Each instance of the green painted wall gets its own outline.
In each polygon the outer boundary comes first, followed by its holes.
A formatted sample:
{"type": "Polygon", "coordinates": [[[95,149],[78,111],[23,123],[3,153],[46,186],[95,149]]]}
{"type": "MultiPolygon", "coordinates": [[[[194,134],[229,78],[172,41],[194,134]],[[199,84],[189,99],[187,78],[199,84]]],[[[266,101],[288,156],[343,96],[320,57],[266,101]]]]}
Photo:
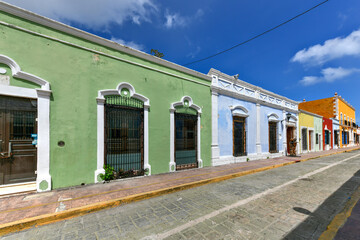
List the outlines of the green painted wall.
{"type": "MultiPolygon", "coordinates": [[[[50,153],[50,173],[52,177],[52,188],[57,188],[93,182],[97,159],[97,107],[96,98],[99,90],[110,89],[115,89],[120,82],[130,82],[134,87],[136,92],[145,96],[150,99],[149,125],[149,162],[152,167],[152,174],[169,172],[170,150],[170,114],[169,110],[171,102],[179,102],[184,95],[192,97],[194,103],[202,108],[201,123],[201,157],[204,162],[204,166],[209,166],[211,162],[211,103],[210,82],[187,74],[136,58],[126,54],[94,44],[0,12],[1,20],[40,33],[116,56],[125,58],[135,62],[143,64],[201,82],[208,86],[195,83],[154,71],[75,47],[17,30],[7,26],[0,25],[0,53],[9,57],[16,61],[23,70],[42,78],[50,82],[52,91],[50,110],[50,153]],[[65,147],[57,147],[57,141],[65,141],[65,147]]],[[[30,87],[35,85],[12,79],[11,84],[17,86],[30,87]]]]}

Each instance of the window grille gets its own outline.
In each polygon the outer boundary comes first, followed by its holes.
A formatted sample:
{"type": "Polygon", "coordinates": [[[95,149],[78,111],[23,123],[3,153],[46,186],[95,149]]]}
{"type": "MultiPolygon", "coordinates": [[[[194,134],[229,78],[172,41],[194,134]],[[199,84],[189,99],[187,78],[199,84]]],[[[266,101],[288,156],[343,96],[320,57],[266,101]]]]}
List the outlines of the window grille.
{"type": "Polygon", "coordinates": [[[115,96],[106,96],[105,109],[105,163],[113,167],[117,172],[133,170],[138,172],[142,170],[144,165],[144,118],[143,116],[144,112],[143,108],[144,106],[143,102],[137,99],[119,96],[115,96]]]}

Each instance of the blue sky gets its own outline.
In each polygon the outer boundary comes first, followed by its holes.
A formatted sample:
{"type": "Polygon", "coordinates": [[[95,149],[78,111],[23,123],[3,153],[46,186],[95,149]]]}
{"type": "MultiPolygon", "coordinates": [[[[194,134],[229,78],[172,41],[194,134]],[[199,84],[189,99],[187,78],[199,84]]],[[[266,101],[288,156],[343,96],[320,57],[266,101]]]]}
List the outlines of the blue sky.
{"type": "MultiPolygon", "coordinates": [[[[4,0],[7,2],[92,33],[149,53],[152,48],[164,53],[164,59],[182,65],[213,54],[237,44],[278,24],[296,15],[321,2],[317,0],[228,0],[224,1],[214,0],[201,1],[191,0],[169,0],[165,1],[153,0],[27,0],[4,0]]],[[[331,0],[318,8],[276,30],[231,51],[208,60],[188,66],[190,68],[206,74],[212,67],[230,75],[239,74],[240,79],[298,101],[331,97],[336,91],[360,112],[359,80],[360,76],[360,0],[331,0]]],[[[360,123],[360,114],[357,114],[357,122],[360,123]]]]}

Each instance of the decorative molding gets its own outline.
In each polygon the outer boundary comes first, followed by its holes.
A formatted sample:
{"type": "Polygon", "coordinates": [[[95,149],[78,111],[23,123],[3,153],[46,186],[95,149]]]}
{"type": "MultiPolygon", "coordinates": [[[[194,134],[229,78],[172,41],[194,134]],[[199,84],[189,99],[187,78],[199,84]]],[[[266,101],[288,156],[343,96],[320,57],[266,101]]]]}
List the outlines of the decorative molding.
{"type": "MultiPolygon", "coordinates": [[[[222,84],[230,87],[223,88],[220,84],[216,84],[216,82],[212,81],[212,87],[216,87],[226,90],[230,92],[240,93],[242,95],[249,96],[261,101],[262,102],[266,102],[271,103],[275,105],[280,105],[284,107],[288,107],[293,110],[298,110],[298,102],[295,101],[269,91],[241,80],[240,80],[214,69],[211,69],[207,75],[215,76],[219,79],[218,82],[222,82],[222,84]],[[239,89],[245,89],[245,91],[239,91],[239,89]],[[255,94],[256,91],[259,94],[255,94]]],[[[224,95],[231,94],[229,93],[224,95]]]]}
{"type": "Polygon", "coordinates": [[[175,155],[175,115],[176,107],[181,106],[185,106],[193,109],[197,111],[197,155],[198,167],[201,168],[203,167],[203,162],[201,158],[201,116],[202,110],[198,105],[194,104],[192,98],[189,96],[183,96],[180,102],[175,102],[170,105],[170,153],[169,172],[173,172],[176,170],[175,155]]]}
{"type": "Polygon", "coordinates": [[[12,74],[12,76],[21,79],[26,80],[30,82],[34,83],[40,86],[41,86],[42,89],[46,90],[50,90],[50,83],[41,78],[34,75],[30,74],[26,72],[21,71],[21,69],[19,65],[12,59],[9,57],[0,54],[0,63],[6,64],[7,65],[11,68],[12,74]]]}
{"type": "Polygon", "coordinates": [[[211,88],[212,92],[223,95],[250,102],[257,103],[261,104],[261,105],[270,107],[282,110],[286,110],[286,111],[294,113],[298,113],[300,111],[284,106],[286,105],[271,103],[273,102],[268,102],[261,100],[258,98],[246,95],[247,94],[242,94],[238,92],[234,91],[228,91],[227,89],[221,88],[222,87],[212,85],[211,88]]]}
{"type": "Polygon", "coordinates": [[[230,109],[233,117],[234,116],[245,117],[245,118],[249,116],[248,111],[245,107],[241,106],[231,106],[230,109]]]}
{"type": "Polygon", "coordinates": [[[268,121],[275,122],[279,122],[280,120],[279,116],[277,114],[273,113],[270,114],[266,117],[268,117],[268,121]]]}
{"type": "Polygon", "coordinates": [[[103,165],[104,167],[104,155],[105,151],[104,147],[105,121],[104,117],[105,115],[105,96],[112,95],[122,95],[123,89],[127,89],[129,93],[130,97],[140,100],[144,103],[144,169],[148,168],[148,175],[151,175],[151,166],[149,163],[149,126],[149,119],[148,114],[150,106],[150,100],[144,96],[140,94],[136,93],[135,88],[131,84],[126,82],[121,82],[115,89],[111,89],[103,90],[98,91],[98,97],[96,98],[97,104],[97,168],[94,174],[94,181],[95,183],[99,182],[98,174],[104,173],[103,165]]]}
{"type": "Polygon", "coordinates": [[[37,147],[37,174],[36,183],[38,192],[47,191],[51,190],[50,162],[50,100],[51,92],[49,83],[43,79],[34,75],[22,71],[19,65],[12,59],[4,55],[0,55],[0,62],[10,67],[12,76],[24,80],[34,83],[42,87],[41,89],[37,88],[37,89],[9,86],[1,86],[0,90],[0,94],[9,96],[22,97],[37,99],[38,138],[37,147]]]}

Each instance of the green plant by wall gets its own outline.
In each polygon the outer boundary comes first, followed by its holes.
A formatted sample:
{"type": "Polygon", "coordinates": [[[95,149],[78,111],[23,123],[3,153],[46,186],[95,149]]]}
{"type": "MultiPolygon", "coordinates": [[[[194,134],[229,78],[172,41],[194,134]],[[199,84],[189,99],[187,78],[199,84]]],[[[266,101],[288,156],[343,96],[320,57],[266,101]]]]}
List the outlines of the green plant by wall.
{"type": "Polygon", "coordinates": [[[105,174],[100,174],[100,178],[104,181],[108,181],[113,180],[115,179],[114,170],[115,172],[114,168],[109,165],[106,165],[104,166],[105,174]]]}
{"type": "Polygon", "coordinates": [[[246,159],[247,163],[250,159],[248,158],[246,159]]]}

